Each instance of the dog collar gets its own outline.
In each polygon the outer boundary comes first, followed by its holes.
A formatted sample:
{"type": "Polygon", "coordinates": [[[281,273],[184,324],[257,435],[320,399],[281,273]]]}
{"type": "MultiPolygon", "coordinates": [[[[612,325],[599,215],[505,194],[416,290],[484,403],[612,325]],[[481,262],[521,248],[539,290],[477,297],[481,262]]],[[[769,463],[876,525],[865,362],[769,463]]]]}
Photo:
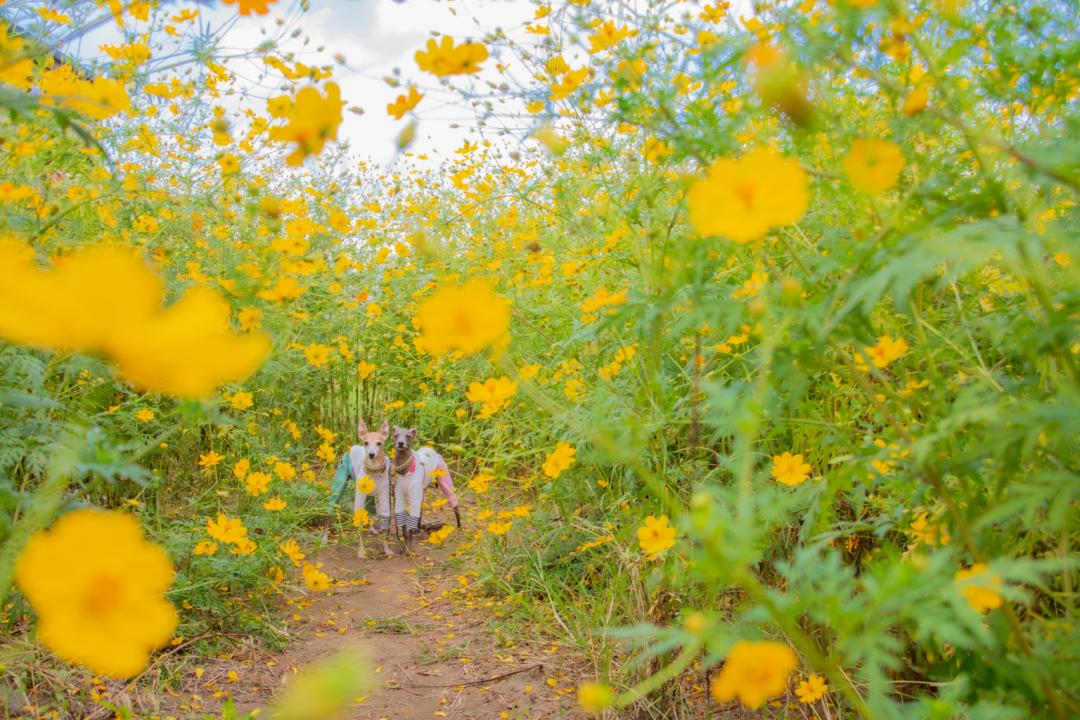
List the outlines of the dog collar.
{"type": "Polygon", "coordinates": [[[395,473],[399,475],[403,475],[410,474],[415,471],[416,465],[416,456],[414,452],[410,459],[410,464],[407,470],[398,471],[396,467],[394,469],[395,473]]]}

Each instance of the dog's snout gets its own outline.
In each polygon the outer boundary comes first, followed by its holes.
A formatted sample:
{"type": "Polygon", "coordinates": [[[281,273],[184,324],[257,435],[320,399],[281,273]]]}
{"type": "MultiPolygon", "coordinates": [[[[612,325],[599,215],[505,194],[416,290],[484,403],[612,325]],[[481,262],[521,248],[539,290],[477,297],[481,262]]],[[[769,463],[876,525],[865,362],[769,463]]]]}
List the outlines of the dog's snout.
{"type": "Polygon", "coordinates": [[[374,459],[375,457],[375,453],[373,452],[368,452],[368,455],[369,459],[374,459]]]}
{"type": "Polygon", "coordinates": [[[397,445],[398,448],[403,449],[405,448],[405,443],[403,442],[398,442],[397,445]]]}

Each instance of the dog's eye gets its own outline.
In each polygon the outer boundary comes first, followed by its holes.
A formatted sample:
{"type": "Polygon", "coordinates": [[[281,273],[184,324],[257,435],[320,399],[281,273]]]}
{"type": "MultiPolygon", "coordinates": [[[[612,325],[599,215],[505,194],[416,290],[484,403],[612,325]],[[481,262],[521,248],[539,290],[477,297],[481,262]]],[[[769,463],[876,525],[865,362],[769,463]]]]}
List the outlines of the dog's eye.
{"type": "Polygon", "coordinates": [[[376,444],[379,446],[383,445],[382,444],[381,440],[380,442],[379,440],[376,444]]]}

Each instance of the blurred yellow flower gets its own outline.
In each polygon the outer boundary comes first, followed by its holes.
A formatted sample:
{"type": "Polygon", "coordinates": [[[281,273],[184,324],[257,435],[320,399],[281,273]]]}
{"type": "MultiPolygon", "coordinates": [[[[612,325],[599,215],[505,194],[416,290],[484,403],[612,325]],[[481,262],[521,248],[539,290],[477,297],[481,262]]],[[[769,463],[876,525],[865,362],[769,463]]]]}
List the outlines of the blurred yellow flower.
{"type": "Polygon", "coordinates": [[[26,256],[23,244],[0,239],[0,265],[8,270],[8,281],[0,287],[0,336],[10,341],[60,351],[78,351],[103,354],[111,358],[120,372],[140,389],[193,398],[206,397],[220,384],[244,380],[260,365],[271,347],[266,335],[236,336],[229,327],[230,308],[218,293],[206,287],[191,287],[169,308],[163,308],[164,286],[135,250],[106,245],[84,247],[55,262],[52,270],[41,270],[26,256]]]}
{"type": "Polygon", "coordinates": [[[553,479],[558,478],[561,473],[573,465],[575,461],[576,449],[567,443],[563,442],[559,442],[554,450],[546,458],[542,468],[543,471],[546,476],[553,479]]]}
{"type": "Polygon", "coordinates": [[[265,15],[269,12],[269,5],[278,1],[276,0],[223,0],[226,5],[238,4],[238,11],[240,15],[248,16],[252,14],[265,15]]]}
{"type": "Polygon", "coordinates": [[[490,285],[482,279],[473,279],[460,286],[447,286],[438,291],[418,305],[415,320],[430,353],[440,355],[452,350],[472,354],[507,338],[510,314],[510,301],[494,293],[490,285]]]}
{"type": "Polygon", "coordinates": [[[785,644],[771,641],[751,642],[741,641],[733,646],[722,668],[712,683],[711,692],[716,702],[727,702],[737,698],[743,705],[751,709],[757,709],[770,698],[785,693],[788,677],[797,665],[797,659],[792,649],[785,644]]]}
{"type": "Polygon", "coordinates": [[[373,479],[368,475],[365,474],[356,481],[356,486],[357,492],[366,495],[373,493],[375,487],[373,479]]]}
{"type": "Polygon", "coordinates": [[[414,56],[420,70],[428,72],[440,77],[459,74],[472,74],[480,71],[479,64],[488,58],[489,53],[486,47],[480,43],[468,42],[455,46],[453,38],[444,35],[439,43],[432,39],[427,41],[425,50],[417,51],[414,56]]]}
{"type": "Polygon", "coordinates": [[[487,525],[487,531],[493,535],[503,535],[512,527],[512,521],[495,521],[487,525]]]}
{"type": "Polygon", "coordinates": [[[243,410],[252,407],[253,403],[253,398],[252,393],[248,392],[238,391],[230,396],[229,399],[231,405],[234,409],[243,410]]]}
{"type": "Polygon", "coordinates": [[[611,689],[606,685],[595,682],[586,682],[579,685],[577,697],[578,703],[582,710],[591,714],[597,714],[611,706],[613,699],[611,689]]]}
{"type": "Polygon", "coordinates": [[[763,236],[770,228],[784,226],[797,222],[807,210],[809,202],[808,178],[798,161],[781,155],[770,148],[758,147],[738,159],[720,158],[713,162],[705,178],[693,184],[687,196],[690,223],[695,233],[701,236],[719,235],[738,243],[745,243],[763,236]]]}
{"type": "Polygon", "coordinates": [[[905,160],[899,147],[891,142],[882,140],[861,138],[854,141],[842,164],[842,168],[852,186],[864,192],[874,194],[882,192],[896,185],[901,172],[905,165],[905,160]]]}
{"type": "Polygon", "coordinates": [[[162,548],[145,540],[139,522],[125,513],[83,509],[68,513],[55,522],[50,530],[33,534],[20,555],[15,568],[15,582],[38,616],[37,639],[64,660],[86,667],[93,672],[116,678],[131,677],[146,667],[151,652],[167,643],[177,623],[176,609],[163,597],[174,581],[173,565],[162,548]]]}
{"type": "Polygon", "coordinates": [[[262,507],[269,511],[279,511],[284,509],[287,507],[287,503],[279,497],[272,497],[263,503],[262,507]]]}
{"type": "Polygon", "coordinates": [[[152,410],[144,408],[136,413],[136,418],[141,421],[146,422],[155,419],[155,412],[152,410]]]}
{"type": "Polygon", "coordinates": [[[507,405],[517,390],[517,383],[504,376],[497,378],[489,378],[482,383],[478,382],[470,383],[466,396],[470,401],[483,404],[480,415],[481,419],[489,417],[507,405]]]}
{"type": "Polygon", "coordinates": [[[332,81],[325,84],[326,93],[325,98],[315,87],[305,87],[298,91],[289,112],[289,125],[271,128],[268,136],[273,140],[286,143],[295,143],[295,149],[287,156],[287,163],[292,166],[300,165],[308,156],[320,154],[327,140],[336,140],[338,128],[342,121],[342,102],[338,85],[332,81]]]}
{"type": "Polygon", "coordinates": [[[359,379],[364,380],[369,379],[376,369],[376,365],[360,360],[357,366],[357,372],[359,379]]]}
{"type": "Polygon", "coordinates": [[[416,87],[410,87],[407,95],[399,95],[394,102],[387,105],[387,110],[388,114],[397,120],[401,120],[407,112],[411,111],[417,106],[424,96],[424,94],[417,91],[416,87]]]}
{"type": "Polygon", "coordinates": [[[1004,601],[1000,591],[1004,584],[1001,576],[988,570],[984,563],[975,563],[970,568],[959,570],[955,575],[955,583],[958,589],[973,610],[979,613],[984,613],[1002,606],[1004,601]]]}

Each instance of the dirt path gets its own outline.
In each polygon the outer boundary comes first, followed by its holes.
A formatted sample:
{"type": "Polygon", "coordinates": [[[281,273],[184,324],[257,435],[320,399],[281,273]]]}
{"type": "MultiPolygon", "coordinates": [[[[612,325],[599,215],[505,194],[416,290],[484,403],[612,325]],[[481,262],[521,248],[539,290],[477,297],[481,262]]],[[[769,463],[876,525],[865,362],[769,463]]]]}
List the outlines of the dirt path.
{"type": "Polygon", "coordinates": [[[351,720],[408,720],[424,718],[497,719],[576,717],[575,689],[581,672],[566,659],[566,654],[538,633],[534,638],[509,642],[497,636],[495,601],[477,594],[466,563],[453,561],[452,554],[462,533],[454,533],[443,547],[421,543],[416,557],[377,557],[369,541],[369,560],[358,560],[354,546],[330,545],[315,558],[335,581],[330,591],[292,601],[295,610],[286,627],[294,639],[283,653],[274,656],[242,653],[207,664],[199,678],[193,678],[174,699],[180,704],[168,710],[178,717],[197,717],[218,707],[226,694],[234,699],[239,710],[267,707],[275,694],[298,669],[329,656],[339,648],[360,642],[372,656],[375,682],[366,697],[358,698],[345,717],[351,720]]]}

